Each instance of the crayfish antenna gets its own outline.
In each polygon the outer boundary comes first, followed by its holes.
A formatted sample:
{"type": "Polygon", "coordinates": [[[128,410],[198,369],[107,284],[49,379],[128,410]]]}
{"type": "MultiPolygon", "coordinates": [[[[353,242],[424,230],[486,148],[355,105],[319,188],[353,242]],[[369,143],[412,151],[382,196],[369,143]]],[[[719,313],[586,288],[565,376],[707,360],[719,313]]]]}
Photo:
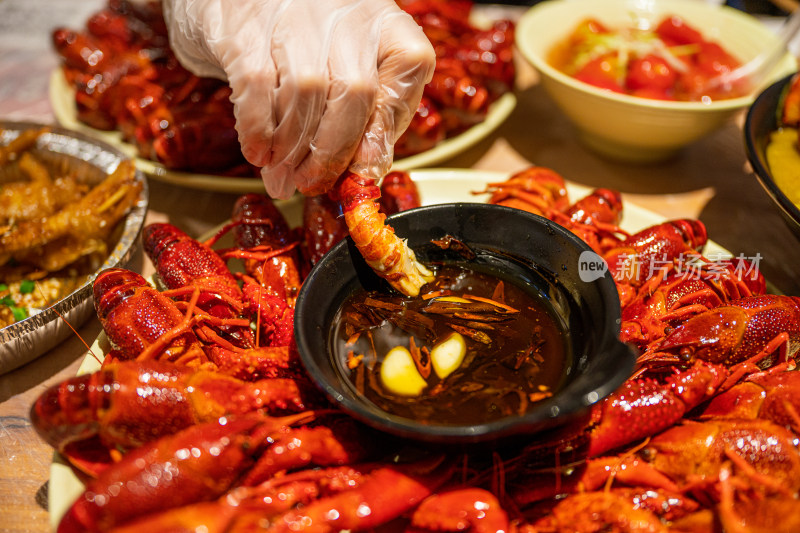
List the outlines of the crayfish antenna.
{"type": "MultiPolygon", "coordinates": [[[[99,363],[102,363],[102,359],[92,351],[91,347],[64,315],[57,310],[55,305],[52,308],[54,312],[58,315],[59,319],[65,323],[80,341],[86,348],[88,353],[99,363]]],[[[45,298],[45,295],[39,283],[35,282],[36,287],[42,297],[45,298]]]]}

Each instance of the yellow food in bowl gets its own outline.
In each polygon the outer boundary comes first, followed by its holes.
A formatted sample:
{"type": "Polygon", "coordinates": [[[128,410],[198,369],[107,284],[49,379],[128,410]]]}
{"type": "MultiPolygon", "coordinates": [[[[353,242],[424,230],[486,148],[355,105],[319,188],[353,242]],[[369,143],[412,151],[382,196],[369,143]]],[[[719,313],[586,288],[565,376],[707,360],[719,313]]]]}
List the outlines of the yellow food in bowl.
{"type": "Polygon", "coordinates": [[[798,149],[798,130],[794,128],[783,128],[772,133],[766,152],[767,159],[773,179],[778,188],[782,191],[791,202],[800,207],[800,153],[798,149]]]}

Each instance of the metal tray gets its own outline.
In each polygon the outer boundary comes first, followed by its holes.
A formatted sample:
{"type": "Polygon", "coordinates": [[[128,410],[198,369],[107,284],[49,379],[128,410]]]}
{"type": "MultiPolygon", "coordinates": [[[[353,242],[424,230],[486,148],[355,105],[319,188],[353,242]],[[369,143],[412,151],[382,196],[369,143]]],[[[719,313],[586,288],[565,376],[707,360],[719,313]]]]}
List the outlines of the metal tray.
{"type": "MultiPolygon", "coordinates": [[[[0,374],[6,373],[40,356],[55,346],[72,333],[70,326],[77,328],[93,314],[92,286],[96,272],[76,290],[46,309],[25,319],[0,329],[0,374]]],[[[50,168],[77,172],[89,183],[98,183],[117,167],[120,162],[128,157],[117,149],[86,135],[55,126],[47,126],[50,131],[39,136],[34,151],[41,161],[50,168]]],[[[148,205],[148,186],[144,174],[137,170],[135,178],[143,184],[140,196],[132,209],[120,223],[119,237],[109,256],[98,271],[112,267],[125,267],[130,261],[136,250],[148,205]]],[[[0,145],[6,145],[24,130],[42,128],[46,125],[33,123],[0,121],[0,145]]],[[[0,168],[0,175],[13,170],[0,168]]]]}

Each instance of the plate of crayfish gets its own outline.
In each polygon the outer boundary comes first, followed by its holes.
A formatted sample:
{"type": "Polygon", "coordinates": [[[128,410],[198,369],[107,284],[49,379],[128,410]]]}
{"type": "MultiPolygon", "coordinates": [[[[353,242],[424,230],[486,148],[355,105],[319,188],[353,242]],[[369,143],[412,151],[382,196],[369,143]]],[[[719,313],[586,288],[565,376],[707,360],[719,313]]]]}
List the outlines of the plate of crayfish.
{"type": "Polygon", "coordinates": [[[51,520],[59,531],[201,530],[380,530],[573,532],[578,531],[623,531],[634,522],[647,531],[795,531],[800,525],[797,498],[800,482],[795,357],[800,339],[800,305],[796,297],[766,294],[766,284],[753,261],[732,255],[709,240],[703,224],[696,220],[668,220],[624,202],[616,191],[572,186],[550,168],[532,167],[512,175],[466,170],[420,171],[390,175],[381,186],[381,210],[392,212],[419,205],[458,201],[489,202],[530,210],[557,222],[585,240],[614,273],[622,311],[620,338],[638,349],[637,370],[618,390],[592,407],[581,424],[500,448],[423,447],[367,429],[322,400],[292,352],[292,304],[313,257],[344,236],[336,233],[341,218],[330,196],[306,198],[302,213],[283,213],[262,195],[242,195],[228,224],[200,243],[164,223],[143,230],[143,246],[158,273],[153,286],[137,273],[116,269],[102,274],[94,285],[96,307],[104,330],[79,375],[43,393],[32,408],[32,423],[57,452],[49,482],[51,520]],[[208,259],[207,265],[224,265],[202,283],[177,267],[185,253],[208,259]],[[122,303],[134,299],[132,308],[163,306],[158,319],[138,326],[122,303]],[[229,317],[255,300],[254,318],[229,317]],[[255,336],[256,349],[236,345],[255,336]],[[286,220],[304,221],[299,228],[286,220]]]}
{"type": "MultiPolygon", "coordinates": [[[[136,159],[138,168],[154,179],[176,185],[234,193],[262,192],[258,169],[247,163],[240,151],[229,87],[224,81],[194,76],[177,62],[168,43],[160,2],[121,3],[111,0],[106,8],[90,17],[84,30],[56,29],[51,38],[62,65],[51,74],[49,94],[55,116],[62,126],[98,137],[136,159]]],[[[401,7],[414,17],[434,45],[437,55],[435,71],[408,129],[395,144],[395,170],[404,170],[432,166],[452,158],[486,138],[506,120],[517,104],[513,91],[516,74],[513,56],[514,24],[508,20],[488,20],[473,13],[472,1],[451,3],[427,0],[400,2],[401,7]]]]}

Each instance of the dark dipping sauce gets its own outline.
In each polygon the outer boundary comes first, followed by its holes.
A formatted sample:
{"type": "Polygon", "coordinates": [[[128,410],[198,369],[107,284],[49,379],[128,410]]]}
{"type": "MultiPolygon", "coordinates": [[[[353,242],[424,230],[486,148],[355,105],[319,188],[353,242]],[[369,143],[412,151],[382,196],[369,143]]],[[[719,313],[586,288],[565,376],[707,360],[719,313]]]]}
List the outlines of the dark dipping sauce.
{"type": "Polygon", "coordinates": [[[435,280],[421,288],[420,297],[412,298],[379,292],[358,291],[346,300],[335,317],[331,341],[336,365],[340,372],[358,392],[386,412],[423,423],[442,425],[477,425],[507,417],[525,414],[529,407],[555,393],[565,380],[570,364],[563,326],[544,296],[533,287],[523,288],[492,273],[473,270],[454,264],[445,264],[437,267],[435,280]],[[380,373],[384,356],[398,345],[408,348],[423,369],[421,373],[427,384],[418,396],[397,395],[383,386],[380,373]],[[459,332],[466,342],[466,355],[458,368],[441,380],[430,368],[430,349],[455,331],[459,332]],[[441,301],[442,296],[467,297],[469,303],[441,301]],[[473,296],[496,301],[517,311],[512,312],[473,296]],[[427,363],[429,375],[423,370],[427,363]]]}

